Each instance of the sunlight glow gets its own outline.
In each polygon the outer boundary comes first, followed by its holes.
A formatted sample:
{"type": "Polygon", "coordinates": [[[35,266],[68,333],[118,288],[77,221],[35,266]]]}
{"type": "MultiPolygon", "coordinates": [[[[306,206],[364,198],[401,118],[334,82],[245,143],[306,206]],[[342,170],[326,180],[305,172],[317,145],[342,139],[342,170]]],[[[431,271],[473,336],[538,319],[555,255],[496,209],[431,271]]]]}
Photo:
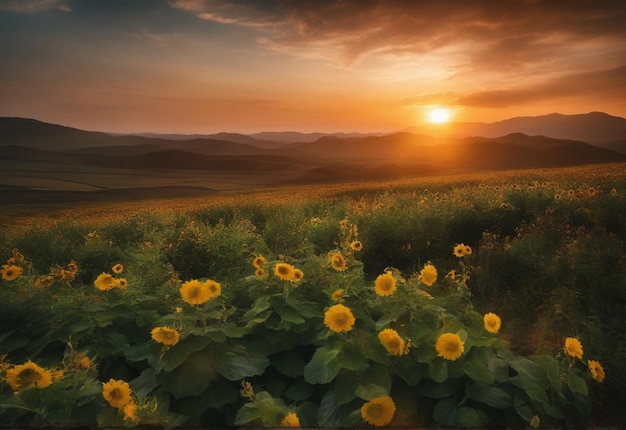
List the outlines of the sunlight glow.
{"type": "Polygon", "coordinates": [[[428,118],[429,122],[433,123],[442,124],[448,122],[450,119],[451,114],[449,110],[442,108],[437,108],[432,110],[428,114],[428,118]]]}

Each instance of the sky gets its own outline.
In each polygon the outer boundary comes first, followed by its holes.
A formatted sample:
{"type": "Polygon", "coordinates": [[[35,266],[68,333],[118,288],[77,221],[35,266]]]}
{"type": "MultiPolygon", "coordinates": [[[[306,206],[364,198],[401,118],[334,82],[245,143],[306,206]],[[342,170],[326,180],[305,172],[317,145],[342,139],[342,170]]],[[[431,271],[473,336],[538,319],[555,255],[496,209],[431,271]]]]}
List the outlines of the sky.
{"type": "Polygon", "coordinates": [[[0,116],[26,117],[88,130],[115,132],[195,133],[280,131],[323,132],[389,132],[427,123],[433,108],[446,109],[453,122],[493,122],[517,116],[534,116],[554,113],[575,114],[599,111],[626,118],[626,1],[622,0],[430,0],[55,0],[0,0],[0,116]]]}

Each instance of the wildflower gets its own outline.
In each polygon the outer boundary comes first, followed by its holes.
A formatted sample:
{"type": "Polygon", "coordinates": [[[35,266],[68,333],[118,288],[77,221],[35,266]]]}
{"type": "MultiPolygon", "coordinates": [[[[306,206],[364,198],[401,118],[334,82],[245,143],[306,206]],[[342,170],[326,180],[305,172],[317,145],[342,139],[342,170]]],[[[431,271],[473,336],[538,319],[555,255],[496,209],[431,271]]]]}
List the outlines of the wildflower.
{"type": "Polygon", "coordinates": [[[125,420],[138,421],[139,419],[136,414],[137,408],[137,406],[135,402],[131,400],[131,402],[130,402],[123,407],[124,419],[125,420]]]}
{"type": "Polygon", "coordinates": [[[109,381],[103,384],[102,394],[105,399],[112,407],[123,410],[125,406],[132,402],[130,385],[126,381],[111,379],[109,381]]]}
{"type": "Polygon", "coordinates": [[[382,296],[388,296],[393,295],[396,289],[396,280],[391,272],[388,271],[378,276],[375,281],[375,288],[377,295],[382,296]]]}
{"type": "Polygon", "coordinates": [[[390,423],[394,416],[396,409],[395,403],[391,397],[377,397],[372,399],[361,407],[361,414],[363,419],[368,423],[375,426],[384,426],[390,423]]]}
{"type": "Polygon", "coordinates": [[[463,251],[464,255],[470,255],[472,254],[472,250],[471,246],[467,245],[464,245],[463,247],[463,251]]]}
{"type": "Polygon", "coordinates": [[[592,360],[588,360],[588,367],[591,374],[594,380],[598,382],[602,382],[605,378],[605,373],[603,368],[601,364],[597,361],[592,360]]]}
{"type": "Polygon", "coordinates": [[[125,289],[128,287],[128,283],[126,279],[124,278],[119,278],[117,279],[116,280],[116,287],[121,289],[125,289]]]}
{"type": "Polygon", "coordinates": [[[244,397],[249,397],[247,398],[253,399],[255,395],[254,390],[251,383],[249,381],[243,380],[241,384],[242,385],[242,389],[240,391],[240,395],[244,397]]]}
{"type": "Polygon", "coordinates": [[[496,334],[499,330],[501,326],[501,321],[500,317],[495,314],[490,312],[490,313],[485,314],[483,318],[484,322],[484,326],[485,330],[491,333],[496,334]]]}
{"type": "Polygon", "coordinates": [[[91,364],[91,360],[88,356],[84,356],[77,364],[78,368],[84,369],[89,368],[91,364]]]}
{"type": "Polygon", "coordinates": [[[296,413],[292,412],[289,412],[282,420],[280,425],[283,427],[300,427],[300,422],[298,417],[296,413]]]}
{"type": "Polygon", "coordinates": [[[112,267],[112,271],[116,274],[120,274],[123,272],[124,268],[125,267],[121,264],[116,264],[112,267]]]}
{"type": "Polygon", "coordinates": [[[355,322],[355,318],[349,308],[341,304],[337,304],[332,306],[325,312],[324,323],[329,329],[335,332],[349,332],[353,327],[355,322]]]}
{"type": "Polygon", "coordinates": [[[405,348],[405,341],[394,329],[388,328],[381,331],[378,335],[378,337],[381,343],[387,350],[389,354],[398,356],[403,355],[408,352],[405,348]]]}
{"type": "Polygon", "coordinates": [[[277,263],[275,266],[274,273],[279,279],[284,280],[290,281],[293,279],[294,273],[295,268],[291,265],[286,263],[277,263]]]}
{"type": "Polygon", "coordinates": [[[460,337],[456,334],[452,333],[442,333],[438,338],[436,344],[436,349],[438,356],[443,358],[447,360],[455,361],[461,356],[464,351],[464,344],[460,337]]]}
{"type": "Polygon", "coordinates": [[[578,339],[569,337],[565,339],[565,344],[564,349],[566,353],[570,356],[582,359],[583,353],[583,349],[582,345],[578,339]]]}
{"type": "Polygon", "coordinates": [[[332,253],[330,256],[331,265],[334,270],[340,272],[344,272],[347,268],[347,264],[345,258],[339,253],[332,253]]]}
{"type": "Polygon", "coordinates": [[[38,278],[35,282],[35,286],[41,288],[46,288],[50,287],[53,283],[55,278],[49,275],[47,276],[38,278]]]}
{"type": "Polygon", "coordinates": [[[451,269],[446,276],[447,277],[452,280],[456,279],[457,273],[455,269],[451,269]]]}
{"type": "Polygon", "coordinates": [[[191,280],[183,283],[180,289],[181,296],[184,301],[192,305],[198,305],[202,304],[206,302],[211,299],[211,294],[206,283],[202,283],[197,280],[191,280]]]}
{"type": "Polygon", "coordinates": [[[211,299],[217,297],[221,295],[221,284],[212,280],[208,280],[203,283],[205,287],[209,292],[209,299],[211,299]]]}
{"type": "Polygon", "coordinates": [[[176,345],[179,341],[180,334],[177,330],[166,327],[157,327],[151,330],[151,335],[152,339],[167,346],[171,346],[176,345]]]}
{"type": "Polygon", "coordinates": [[[174,312],[178,314],[182,313],[183,311],[184,310],[180,307],[175,307],[175,308],[174,312]]]}
{"type": "Polygon", "coordinates": [[[363,246],[361,241],[355,240],[350,243],[350,248],[354,251],[358,252],[362,250],[363,246]]]}
{"type": "Polygon", "coordinates": [[[437,278],[437,271],[435,266],[430,263],[426,263],[420,273],[420,277],[423,284],[430,287],[436,282],[437,278]]]}
{"type": "Polygon", "coordinates": [[[262,268],[257,268],[255,271],[255,275],[257,278],[262,280],[267,278],[267,272],[262,268]]]}
{"type": "Polygon", "coordinates": [[[48,387],[52,384],[52,373],[31,361],[27,361],[26,363],[14,366],[6,371],[6,380],[15,392],[32,385],[40,389],[48,387]]]}
{"type": "Polygon", "coordinates": [[[462,242],[454,247],[453,252],[455,256],[460,258],[464,256],[464,250],[465,246],[462,242]]]}
{"type": "Polygon", "coordinates": [[[299,269],[294,269],[293,278],[291,281],[294,282],[298,282],[303,279],[304,275],[303,271],[299,269]]]}
{"type": "Polygon", "coordinates": [[[14,280],[18,278],[22,275],[23,270],[21,267],[14,265],[10,264],[6,264],[2,266],[2,269],[0,269],[0,273],[2,274],[2,279],[9,281],[10,281],[14,280]]]}
{"type": "Polygon", "coordinates": [[[104,291],[110,290],[116,287],[117,280],[111,275],[107,273],[101,273],[94,282],[95,285],[99,290],[104,291]]]}
{"type": "Polygon", "coordinates": [[[252,264],[253,264],[254,267],[258,269],[262,268],[266,263],[266,259],[262,255],[258,255],[260,256],[255,257],[252,264]]]}
{"type": "Polygon", "coordinates": [[[331,295],[332,300],[337,301],[339,301],[343,299],[344,290],[342,289],[336,289],[331,295]]]}
{"type": "Polygon", "coordinates": [[[538,415],[534,415],[531,419],[529,423],[529,426],[532,428],[538,428],[540,425],[540,418],[538,415]]]}
{"type": "Polygon", "coordinates": [[[350,220],[343,218],[345,219],[343,219],[339,221],[339,225],[342,230],[344,230],[348,227],[349,221],[350,220]]]}

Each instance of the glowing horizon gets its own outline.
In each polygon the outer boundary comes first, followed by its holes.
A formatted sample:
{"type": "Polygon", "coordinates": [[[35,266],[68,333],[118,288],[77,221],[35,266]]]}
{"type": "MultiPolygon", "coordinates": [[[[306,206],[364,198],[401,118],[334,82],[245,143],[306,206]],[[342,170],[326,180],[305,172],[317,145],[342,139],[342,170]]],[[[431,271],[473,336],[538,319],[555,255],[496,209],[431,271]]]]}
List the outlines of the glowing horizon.
{"type": "Polygon", "coordinates": [[[123,2],[64,0],[6,0],[0,4],[0,36],[7,42],[0,47],[4,63],[0,75],[0,116],[24,117],[89,130],[123,133],[194,133],[283,131],[318,132],[388,132],[431,123],[426,112],[434,106],[444,107],[453,115],[449,122],[495,122],[516,116],[538,116],[552,113],[577,114],[598,111],[626,118],[626,11],[619,0],[572,7],[535,2],[507,0],[505,7],[486,6],[484,2],[454,0],[446,5],[377,0],[366,5],[355,0],[321,3],[294,1],[247,2],[242,0],[159,0],[123,2]]]}

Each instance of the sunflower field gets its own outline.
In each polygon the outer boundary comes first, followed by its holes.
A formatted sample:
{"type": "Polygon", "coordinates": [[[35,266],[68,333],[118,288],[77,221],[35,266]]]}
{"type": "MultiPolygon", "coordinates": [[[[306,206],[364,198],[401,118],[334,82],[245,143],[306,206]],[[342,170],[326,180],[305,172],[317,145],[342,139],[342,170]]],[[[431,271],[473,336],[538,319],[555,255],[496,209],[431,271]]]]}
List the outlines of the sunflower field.
{"type": "Polygon", "coordinates": [[[626,399],[626,321],[626,176],[624,165],[514,172],[487,177],[467,176],[310,188],[286,195],[283,189],[225,199],[216,195],[190,205],[175,201],[146,203],[144,210],[99,207],[107,216],[87,218],[79,207],[65,218],[4,225],[0,231],[1,280],[0,323],[0,427],[60,426],[125,427],[152,425],[179,427],[362,427],[366,426],[541,427],[612,425],[625,422],[619,399],[626,399]]]}

